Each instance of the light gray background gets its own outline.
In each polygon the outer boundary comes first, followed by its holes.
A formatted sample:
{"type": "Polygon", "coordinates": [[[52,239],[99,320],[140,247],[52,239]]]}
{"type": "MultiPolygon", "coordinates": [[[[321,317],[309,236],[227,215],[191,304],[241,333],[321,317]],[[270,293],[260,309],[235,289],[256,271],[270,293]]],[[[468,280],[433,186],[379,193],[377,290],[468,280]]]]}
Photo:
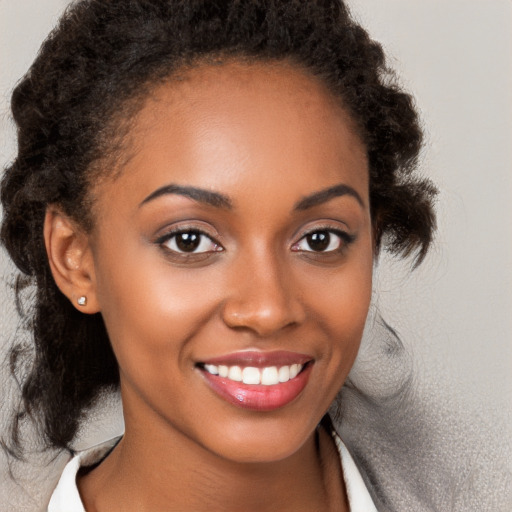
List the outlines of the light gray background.
{"type": "MultiPolygon", "coordinates": [[[[426,129],[427,141],[422,160],[422,171],[437,183],[441,191],[438,204],[439,230],[435,246],[425,263],[411,275],[409,265],[382,257],[376,271],[375,298],[388,321],[397,329],[408,348],[413,351],[419,386],[435,400],[443,394],[440,410],[450,410],[468,429],[458,429],[457,436],[468,437],[499,455],[511,472],[512,397],[512,1],[505,0],[351,0],[353,13],[384,46],[390,57],[390,65],[399,71],[403,83],[416,97],[426,129]]],[[[67,2],[63,0],[0,0],[0,159],[3,164],[12,159],[15,151],[14,133],[8,110],[10,91],[32,61],[42,40],[67,2]]],[[[0,356],[4,357],[5,349],[14,335],[15,317],[6,284],[11,278],[12,268],[1,253],[0,326],[0,356]]],[[[3,398],[3,413],[8,409],[8,402],[3,398]]]]}

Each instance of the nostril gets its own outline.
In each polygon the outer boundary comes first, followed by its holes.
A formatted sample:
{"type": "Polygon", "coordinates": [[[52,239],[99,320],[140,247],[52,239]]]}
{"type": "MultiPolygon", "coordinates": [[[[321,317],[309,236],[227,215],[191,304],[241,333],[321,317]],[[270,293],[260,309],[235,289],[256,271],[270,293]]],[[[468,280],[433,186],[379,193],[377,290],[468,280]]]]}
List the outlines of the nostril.
{"type": "Polygon", "coordinates": [[[280,306],[270,307],[267,306],[263,307],[254,302],[252,304],[234,303],[226,304],[223,311],[223,319],[226,325],[232,329],[241,330],[250,330],[255,332],[260,335],[267,335],[283,329],[298,325],[301,321],[300,315],[296,314],[292,308],[280,306]]]}
{"type": "Polygon", "coordinates": [[[247,329],[256,333],[261,336],[267,336],[283,329],[299,325],[305,320],[305,311],[295,289],[290,273],[283,268],[277,269],[275,258],[269,255],[273,251],[268,251],[262,254],[260,250],[251,262],[244,258],[244,265],[232,273],[231,289],[222,306],[222,315],[224,323],[232,329],[242,330],[247,329]],[[256,265],[249,265],[256,261],[256,265]]]}

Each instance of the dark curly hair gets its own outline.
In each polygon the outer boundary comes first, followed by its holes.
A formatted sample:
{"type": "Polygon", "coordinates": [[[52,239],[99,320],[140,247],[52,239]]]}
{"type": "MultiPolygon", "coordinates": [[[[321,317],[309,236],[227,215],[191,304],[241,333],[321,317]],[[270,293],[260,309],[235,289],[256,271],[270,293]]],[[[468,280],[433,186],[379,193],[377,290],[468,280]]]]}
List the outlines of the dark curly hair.
{"type": "MultiPolygon", "coordinates": [[[[12,111],[17,126],[18,155],[2,177],[1,196],[4,212],[0,238],[25,279],[35,286],[35,301],[28,313],[34,341],[34,359],[22,386],[22,412],[38,418],[49,446],[68,448],[83,416],[102,390],[119,386],[118,367],[100,314],[89,316],[77,312],[53,281],[44,246],[43,223],[47,206],[55,204],[87,230],[93,225],[89,185],[122,154],[122,145],[131,119],[152,87],[185,67],[195,66],[210,60],[286,61],[321,79],[342,103],[356,123],[368,153],[370,176],[370,201],[377,252],[381,246],[400,256],[416,253],[416,265],[424,258],[432,239],[435,222],[432,205],[435,187],[414,173],[423,137],[411,97],[402,91],[385,63],[383,51],[353,19],[340,0],[85,0],[73,2],[43,45],[32,67],[16,87],[12,97],[12,111]]],[[[13,367],[21,348],[14,346],[11,352],[13,367]]]]}

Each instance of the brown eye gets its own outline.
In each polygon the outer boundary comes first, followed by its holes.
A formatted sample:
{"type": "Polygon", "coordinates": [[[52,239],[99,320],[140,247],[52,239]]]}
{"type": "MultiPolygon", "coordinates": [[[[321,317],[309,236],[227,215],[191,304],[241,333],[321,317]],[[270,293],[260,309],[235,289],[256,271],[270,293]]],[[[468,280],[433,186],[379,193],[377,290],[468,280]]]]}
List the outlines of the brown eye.
{"type": "Polygon", "coordinates": [[[198,231],[191,231],[183,231],[171,234],[166,236],[165,239],[159,241],[163,246],[172,251],[178,253],[186,253],[190,254],[195,253],[200,253],[215,252],[223,249],[215,241],[205,234],[198,231]]]}
{"type": "Polygon", "coordinates": [[[306,240],[309,247],[312,251],[321,252],[326,251],[329,247],[331,240],[331,236],[329,232],[325,231],[317,231],[319,232],[312,233],[306,236],[306,240]]]}
{"type": "Polygon", "coordinates": [[[194,232],[190,232],[186,233],[181,233],[175,236],[176,244],[177,248],[181,251],[186,252],[193,252],[199,247],[201,240],[201,234],[194,232]]]}
{"type": "Polygon", "coordinates": [[[294,250],[309,252],[330,252],[338,250],[342,247],[344,242],[341,236],[333,232],[325,230],[318,230],[310,233],[306,235],[294,246],[294,250]]]}
{"type": "Polygon", "coordinates": [[[296,252],[332,253],[342,250],[346,246],[353,242],[355,238],[354,236],[340,230],[328,229],[319,229],[305,234],[297,243],[292,246],[292,250],[296,252]]]}

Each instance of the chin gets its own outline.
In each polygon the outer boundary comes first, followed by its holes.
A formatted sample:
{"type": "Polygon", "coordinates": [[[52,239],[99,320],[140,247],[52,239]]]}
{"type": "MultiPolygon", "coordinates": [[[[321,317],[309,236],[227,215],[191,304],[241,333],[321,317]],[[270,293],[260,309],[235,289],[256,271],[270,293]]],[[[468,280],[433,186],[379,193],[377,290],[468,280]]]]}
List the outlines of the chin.
{"type": "Polygon", "coordinates": [[[270,421],[258,422],[261,424],[252,426],[245,424],[245,426],[233,424],[228,428],[220,428],[214,432],[212,429],[204,446],[210,451],[227,460],[239,463],[268,463],[280,461],[291,457],[302,449],[314,433],[317,423],[310,420],[301,428],[297,428],[300,424],[296,421],[292,422],[296,425],[291,426],[289,422],[270,421]]]}

